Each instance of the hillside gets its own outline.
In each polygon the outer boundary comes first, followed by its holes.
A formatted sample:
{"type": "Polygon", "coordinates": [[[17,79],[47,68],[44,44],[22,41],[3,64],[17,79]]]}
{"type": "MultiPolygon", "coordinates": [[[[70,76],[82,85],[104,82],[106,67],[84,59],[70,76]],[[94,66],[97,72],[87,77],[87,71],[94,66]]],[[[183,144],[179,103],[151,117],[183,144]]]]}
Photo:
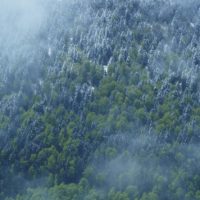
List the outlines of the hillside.
{"type": "Polygon", "coordinates": [[[5,200],[189,200],[200,200],[200,194],[200,72],[200,5],[199,1],[129,0],[76,0],[71,2],[67,0],[47,1],[45,3],[39,0],[27,2],[23,0],[17,2],[1,0],[0,5],[0,24],[2,28],[0,32],[0,74],[0,199],[5,200]]]}

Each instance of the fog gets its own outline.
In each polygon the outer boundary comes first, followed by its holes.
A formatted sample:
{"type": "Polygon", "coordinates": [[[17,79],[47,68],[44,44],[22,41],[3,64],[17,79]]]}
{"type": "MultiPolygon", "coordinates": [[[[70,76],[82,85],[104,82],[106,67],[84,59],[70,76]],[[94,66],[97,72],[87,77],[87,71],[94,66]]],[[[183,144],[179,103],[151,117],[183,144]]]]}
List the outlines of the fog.
{"type": "MultiPolygon", "coordinates": [[[[61,69],[68,60],[74,49],[75,55],[79,51],[90,58],[91,52],[91,62],[95,62],[101,65],[97,57],[106,57],[110,50],[114,54],[114,38],[118,45],[118,35],[119,31],[119,41],[126,32],[123,27],[127,28],[126,20],[122,19],[115,27],[113,21],[121,13],[115,14],[109,9],[103,14],[99,11],[90,16],[90,7],[85,13],[83,8],[80,13],[84,0],[80,0],[77,7],[73,7],[79,0],[0,0],[0,110],[0,114],[4,112],[8,120],[4,120],[5,128],[0,131],[0,146],[13,155],[10,165],[15,165],[15,153],[20,155],[21,151],[40,148],[38,144],[32,144],[33,139],[38,142],[37,135],[43,134],[43,128],[48,131],[48,126],[52,122],[46,122],[44,115],[40,125],[39,116],[45,110],[55,109],[59,101],[59,95],[64,96],[62,100],[65,109],[71,109],[73,113],[79,108],[74,99],[74,93],[71,94],[66,81],[65,88],[54,95],[58,100],[54,104],[47,100],[51,98],[51,87],[57,87],[68,75],[64,74],[62,80],[55,76],[62,71],[61,69]],[[38,79],[41,69],[45,67],[49,69],[55,68],[54,74],[55,80],[51,82],[51,75],[48,70],[38,79]],[[65,50],[66,36],[73,47],[70,51],[65,50]],[[45,90],[39,90],[46,77],[50,79],[45,90]],[[21,116],[28,110],[30,115],[25,119],[26,115],[21,116]],[[32,100],[37,94],[41,100],[32,100]],[[1,80],[4,84],[4,90],[1,90],[1,80]],[[69,98],[75,101],[67,104],[69,98]],[[17,80],[16,88],[13,79],[17,80]],[[12,138],[17,138],[13,143],[12,138]],[[108,51],[102,52],[108,47],[108,51]],[[8,77],[7,74],[15,74],[8,77]],[[29,78],[35,76],[29,82],[29,78]],[[18,141],[25,145],[19,145],[18,141]],[[77,33],[74,38],[73,33],[77,33]],[[60,94],[64,92],[66,96],[60,94]],[[35,113],[32,117],[33,109],[35,113]],[[74,109],[72,105],[78,108],[74,109]],[[23,125],[20,124],[25,121],[23,125]]],[[[89,152],[91,156],[89,163],[83,173],[89,181],[90,185],[100,193],[106,193],[109,188],[113,188],[117,191],[127,191],[129,185],[140,194],[134,198],[139,198],[143,192],[155,191],[164,199],[176,199],[175,192],[182,188],[183,193],[188,193],[189,182],[199,171],[200,167],[199,148],[195,143],[183,144],[181,139],[168,144],[165,140],[160,141],[156,134],[145,128],[139,127],[138,134],[136,128],[134,133],[121,133],[106,136],[104,141],[97,147],[95,152],[89,152]],[[183,185],[182,176],[187,182],[183,185]],[[172,186],[175,181],[178,189],[172,186]],[[141,128],[146,133],[142,134],[141,128]]],[[[141,28],[137,32],[143,31],[145,26],[149,28],[149,33],[141,41],[147,41],[147,52],[149,56],[147,64],[143,65],[154,72],[152,78],[156,82],[165,71],[172,76],[176,73],[189,79],[196,79],[191,76],[197,76],[198,66],[200,62],[194,55],[199,51],[200,47],[195,31],[199,24],[199,10],[195,5],[193,9],[182,9],[182,7],[190,7],[194,1],[169,0],[167,6],[160,9],[145,6],[140,8],[160,10],[153,15],[151,19],[142,18],[142,12],[131,21],[141,20],[141,28]],[[152,36],[152,42],[158,40],[158,45],[148,44],[152,36]],[[165,62],[169,62],[166,70],[165,62]],[[167,10],[171,9],[171,13],[167,10]]],[[[46,185],[45,175],[41,179],[32,182],[27,181],[23,176],[13,176],[19,182],[25,182],[21,184],[22,190],[27,187],[46,185]]],[[[130,44],[134,39],[132,35],[136,28],[134,23],[125,36],[124,46],[127,51],[129,33],[130,31],[130,44]]],[[[153,0],[137,0],[141,3],[158,2],[153,0]]],[[[116,61],[121,47],[119,42],[120,49],[116,45],[116,61]]],[[[56,123],[51,126],[56,130],[60,128],[56,123]]],[[[140,49],[144,48],[142,43],[134,48],[140,49]]],[[[117,5],[122,0],[116,0],[115,4],[117,13],[117,5]]],[[[68,65],[74,66],[73,57],[68,65]]],[[[79,132],[84,133],[86,124],[82,124],[84,128],[79,132]]],[[[94,2],[100,2],[100,8],[102,0],[90,0],[94,2]]],[[[68,122],[63,118],[63,127],[68,122]]],[[[161,89],[162,96],[166,95],[165,91],[161,89]]],[[[7,169],[2,174],[10,173],[7,169]]],[[[169,132],[170,137],[176,134],[169,132]]],[[[182,140],[187,142],[187,137],[182,140]]],[[[145,60],[141,55],[141,61],[145,60]]],[[[82,84],[78,82],[73,87],[77,85],[82,84]]],[[[44,135],[52,134],[44,132],[44,135]]],[[[52,146],[58,145],[52,142],[52,146]]],[[[63,146],[62,152],[66,151],[63,146]]],[[[126,11],[131,13],[136,11],[131,11],[126,11]]],[[[78,112],[82,112],[81,108],[78,112]]]]}
{"type": "Polygon", "coordinates": [[[22,0],[16,1],[8,0],[4,0],[0,2],[1,6],[0,17],[0,22],[2,27],[0,31],[2,37],[0,38],[4,41],[9,39],[13,39],[9,42],[14,42],[15,37],[24,36],[32,36],[38,33],[44,23],[45,19],[47,15],[47,11],[45,12],[44,4],[43,6],[40,0],[32,0],[28,1],[22,0]]]}
{"type": "MultiPolygon", "coordinates": [[[[7,67],[11,68],[18,60],[15,60],[23,57],[27,60],[29,55],[30,57],[36,49],[37,44],[38,46],[39,40],[38,35],[42,30],[45,26],[46,21],[48,13],[45,9],[44,5],[38,0],[32,0],[28,1],[22,0],[16,1],[8,0],[4,0],[0,2],[0,37],[1,59],[8,61],[6,63],[7,67]]],[[[2,61],[1,64],[2,65],[2,61]]]]}
{"type": "Polygon", "coordinates": [[[171,144],[159,141],[154,137],[144,133],[144,134],[136,136],[130,136],[133,134],[127,134],[125,133],[120,136],[125,139],[119,141],[110,143],[106,145],[102,143],[102,147],[96,152],[96,156],[93,161],[90,167],[86,170],[85,174],[89,174],[88,178],[91,184],[101,193],[109,188],[113,188],[116,191],[127,191],[131,190],[135,194],[134,198],[136,199],[144,192],[157,192],[159,199],[180,199],[184,196],[180,196],[188,192],[188,182],[199,173],[200,162],[199,161],[199,146],[194,144],[171,144]],[[105,152],[104,156],[99,156],[99,152],[105,152]],[[176,184],[176,189],[173,188],[173,184],[176,184]],[[181,187],[181,192],[179,195],[178,193],[181,187]]]}
{"type": "MultiPolygon", "coordinates": [[[[63,22],[61,20],[58,24],[58,15],[60,11],[59,8],[63,2],[59,0],[5,0],[0,0],[0,50],[1,48],[0,57],[0,67],[9,70],[15,67],[20,67],[26,68],[27,66],[34,65],[37,60],[37,66],[41,65],[43,53],[48,53],[49,45],[54,42],[56,34],[60,31],[63,22]]],[[[65,1],[65,3],[69,3],[69,1],[65,1]]]]}

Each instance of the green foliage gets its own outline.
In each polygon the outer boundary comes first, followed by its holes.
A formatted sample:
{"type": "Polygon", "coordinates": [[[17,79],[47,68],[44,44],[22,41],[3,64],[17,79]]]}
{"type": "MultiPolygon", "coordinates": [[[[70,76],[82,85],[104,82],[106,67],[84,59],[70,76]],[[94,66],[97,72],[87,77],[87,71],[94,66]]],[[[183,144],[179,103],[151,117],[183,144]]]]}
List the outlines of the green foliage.
{"type": "MultiPolygon", "coordinates": [[[[113,51],[114,62],[108,66],[108,73],[104,73],[103,67],[86,58],[83,51],[77,47],[78,58],[73,60],[65,51],[59,61],[63,64],[62,69],[50,70],[45,69],[41,73],[42,83],[36,84],[34,80],[25,80],[26,84],[15,78],[9,86],[0,81],[0,100],[4,106],[0,112],[0,134],[5,135],[7,139],[1,141],[0,158],[0,199],[13,200],[105,200],[132,200],[183,199],[200,199],[199,184],[200,186],[199,169],[192,169],[197,174],[190,173],[190,168],[197,166],[199,158],[193,155],[189,158],[193,151],[177,148],[177,144],[181,146],[182,142],[186,143],[198,137],[200,129],[200,106],[198,94],[194,92],[194,86],[180,87],[184,80],[183,78],[170,76],[165,73],[154,81],[145,67],[147,60],[146,54],[142,55],[139,50],[148,48],[146,39],[151,37],[150,29],[146,27],[143,32],[136,30],[132,31],[133,40],[129,51],[129,62],[117,59],[119,54],[118,50],[113,51]],[[151,146],[151,141],[140,148],[133,148],[132,139],[137,144],[137,136],[144,133],[152,133],[159,141],[158,146],[151,146]],[[36,182],[42,177],[46,178],[44,182],[36,182]],[[16,97],[15,93],[20,89],[21,94],[16,97]],[[37,89],[33,89],[35,84],[37,85],[37,89]],[[154,165],[150,162],[152,158],[154,165]]],[[[167,68],[171,62],[176,63],[179,58],[177,54],[167,54],[163,59],[167,68]]],[[[68,48],[69,38],[65,38],[66,48],[68,48]]],[[[113,22],[118,21],[117,17],[112,17],[113,22]]],[[[137,21],[142,20],[139,15],[137,21]]]]}

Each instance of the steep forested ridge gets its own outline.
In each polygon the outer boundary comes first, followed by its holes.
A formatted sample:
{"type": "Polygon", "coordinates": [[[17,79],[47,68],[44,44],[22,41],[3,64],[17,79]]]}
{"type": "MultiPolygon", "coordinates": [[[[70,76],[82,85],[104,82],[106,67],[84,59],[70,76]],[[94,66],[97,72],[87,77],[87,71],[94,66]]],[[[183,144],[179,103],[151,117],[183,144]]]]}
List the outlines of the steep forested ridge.
{"type": "MultiPolygon", "coordinates": [[[[17,21],[16,17],[8,16],[4,13],[0,14],[0,23],[4,27],[0,32],[0,46],[2,50],[0,54],[0,199],[5,200],[135,200],[200,200],[200,84],[199,80],[200,76],[200,5],[199,1],[125,0],[89,0],[85,2],[78,0],[71,2],[65,0],[52,2],[48,0],[46,4],[36,3],[29,5],[29,10],[17,21]],[[33,14],[36,10],[41,14],[29,19],[29,14],[33,14]],[[5,25],[4,17],[9,22],[5,25]],[[30,26],[25,26],[28,20],[30,26]],[[31,30],[28,35],[25,30],[31,30]]],[[[9,6],[5,2],[1,6],[9,6]]]]}

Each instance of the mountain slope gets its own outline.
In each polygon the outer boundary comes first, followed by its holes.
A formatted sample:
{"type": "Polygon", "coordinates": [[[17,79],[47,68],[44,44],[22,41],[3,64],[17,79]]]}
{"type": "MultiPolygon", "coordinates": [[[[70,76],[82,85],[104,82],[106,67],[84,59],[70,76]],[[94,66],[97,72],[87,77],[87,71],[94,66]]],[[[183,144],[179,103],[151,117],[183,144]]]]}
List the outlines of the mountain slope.
{"type": "Polygon", "coordinates": [[[43,4],[39,1],[25,6],[34,13],[40,8],[40,15],[34,16],[42,22],[39,28],[34,18],[26,19],[27,15],[23,7],[11,4],[15,11],[23,14],[21,20],[17,21],[15,28],[10,21],[5,26],[4,14],[0,14],[0,21],[5,27],[4,31],[0,31],[0,37],[5,38],[10,29],[17,32],[11,32],[6,43],[0,41],[0,45],[3,49],[0,58],[0,198],[9,200],[84,199],[134,200],[179,199],[196,200],[200,199],[199,190],[200,183],[199,138],[200,123],[199,80],[199,13],[200,4],[198,1],[186,2],[178,1],[174,2],[157,0],[150,1],[140,0],[90,0],[86,2],[78,1],[70,2],[66,0],[43,4]],[[33,33],[29,26],[24,26],[22,33],[17,27],[29,23],[36,26],[33,33]]]}

